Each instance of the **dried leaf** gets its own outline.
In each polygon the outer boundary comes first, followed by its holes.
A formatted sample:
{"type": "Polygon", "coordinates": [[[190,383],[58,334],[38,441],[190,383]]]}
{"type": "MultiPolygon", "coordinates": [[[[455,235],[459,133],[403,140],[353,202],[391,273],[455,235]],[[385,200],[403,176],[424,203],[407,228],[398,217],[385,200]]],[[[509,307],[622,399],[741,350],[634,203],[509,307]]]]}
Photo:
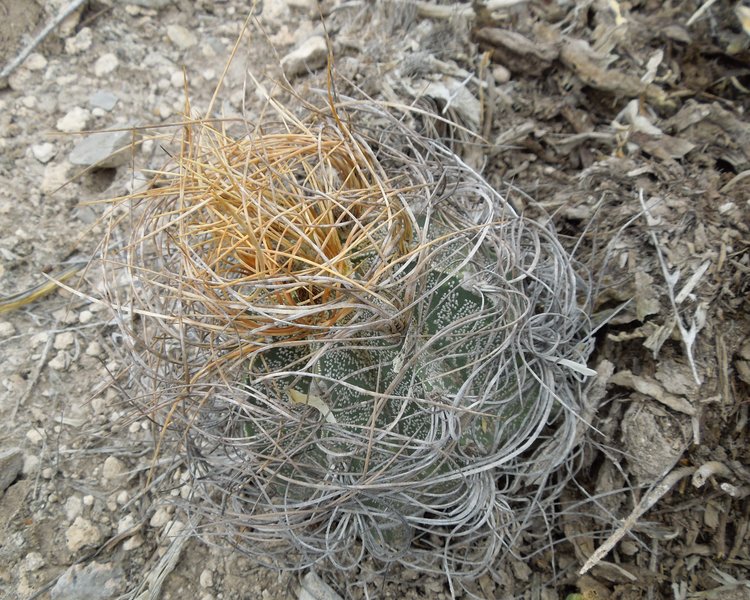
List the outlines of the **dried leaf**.
{"type": "Polygon", "coordinates": [[[664,161],[668,161],[682,158],[696,147],[696,145],[684,139],[668,135],[663,133],[658,137],[647,136],[644,134],[631,136],[630,140],[636,143],[646,152],[664,161]]]}
{"type": "Polygon", "coordinates": [[[639,270],[635,275],[635,282],[636,316],[639,321],[643,321],[647,316],[659,313],[661,308],[659,300],[659,295],[653,284],[653,278],[647,273],[639,270]]]}
{"type": "Polygon", "coordinates": [[[675,411],[692,416],[697,414],[696,410],[686,398],[671,394],[665,391],[661,385],[654,379],[644,376],[635,376],[630,370],[623,370],[614,374],[610,380],[611,384],[617,385],[631,389],[650,397],[675,411]]]}
{"type": "Polygon", "coordinates": [[[656,85],[643,83],[638,76],[613,69],[609,70],[597,64],[594,51],[586,41],[574,39],[568,39],[563,42],[560,51],[560,58],[565,65],[572,69],[575,73],[586,85],[622,96],[633,98],[643,95],[658,106],[665,106],[670,104],[666,93],[656,85]]]}
{"type": "Polygon", "coordinates": [[[558,50],[554,45],[537,39],[533,41],[514,31],[491,27],[484,27],[475,31],[475,36],[482,46],[492,51],[493,60],[506,66],[510,71],[527,75],[538,75],[551,66],[552,62],[558,57],[558,50]]]}

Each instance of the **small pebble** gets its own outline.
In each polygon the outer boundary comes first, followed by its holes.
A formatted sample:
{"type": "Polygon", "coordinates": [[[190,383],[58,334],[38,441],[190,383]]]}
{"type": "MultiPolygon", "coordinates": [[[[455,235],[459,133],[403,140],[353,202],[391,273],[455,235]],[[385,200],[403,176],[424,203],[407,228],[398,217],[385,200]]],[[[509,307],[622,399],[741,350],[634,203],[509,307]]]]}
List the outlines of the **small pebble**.
{"type": "Polygon", "coordinates": [[[66,354],[64,350],[59,350],[53,358],[49,361],[48,366],[54,370],[61,371],[65,369],[67,365],[67,358],[66,354]]]}
{"type": "Polygon", "coordinates": [[[201,573],[199,577],[199,582],[201,587],[205,588],[209,588],[213,586],[214,582],[213,581],[213,575],[212,571],[208,569],[204,569],[201,573]]]}
{"type": "Polygon", "coordinates": [[[97,77],[102,77],[114,71],[119,66],[119,62],[115,54],[111,53],[105,53],[97,59],[94,65],[94,72],[97,77]]]}
{"type": "Polygon", "coordinates": [[[126,504],[130,498],[127,490],[123,490],[116,495],[116,500],[117,504],[121,506],[126,504]]]}
{"type": "Polygon", "coordinates": [[[34,445],[38,445],[42,442],[45,437],[43,431],[35,428],[29,430],[26,434],[26,438],[34,445]]]}
{"type": "Polygon", "coordinates": [[[313,36],[308,39],[298,47],[282,58],[281,65],[285,75],[290,79],[296,76],[315,70],[324,66],[328,56],[328,48],[325,39],[321,36],[313,36]]]}
{"type": "Polygon", "coordinates": [[[183,88],[184,84],[184,78],[183,73],[179,71],[174,71],[170,78],[170,84],[174,87],[179,89],[183,88]]]}
{"type": "Polygon", "coordinates": [[[155,528],[160,528],[167,524],[170,519],[170,515],[164,507],[160,507],[152,516],[149,522],[150,527],[155,528]]]}
{"type": "Polygon", "coordinates": [[[105,481],[113,486],[118,485],[125,475],[127,468],[125,464],[118,458],[114,456],[109,456],[104,462],[102,469],[102,476],[105,481]]]}
{"type": "Polygon", "coordinates": [[[191,47],[197,44],[197,38],[193,33],[184,27],[179,25],[169,25],[167,28],[167,35],[174,45],[183,50],[191,47]]]}
{"type": "Polygon", "coordinates": [[[108,112],[112,110],[118,101],[118,97],[114,94],[108,91],[100,90],[93,93],[89,98],[89,104],[94,108],[98,108],[108,112]]]}
{"type": "Polygon", "coordinates": [[[495,82],[499,84],[506,83],[510,80],[511,74],[509,70],[505,67],[501,65],[497,65],[492,69],[492,74],[495,82]]]}
{"type": "Polygon", "coordinates": [[[139,533],[127,539],[123,544],[122,547],[124,551],[128,551],[136,549],[143,545],[145,539],[139,533]]]}
{"type": "Polygon", "coordinates": [[[0,339],[6,339],[16,333],[15,326],[11,323],[7,321],[0,321],[0,339]]]}
{"type": "Polygon", "coordinates": [[[32,454],[28,454],[24,456],[24,462],[22,470],[23,474],[28,476],[36,474],[39,470],[41,462],[39,457],[32,454]]]}
{"type": "Polygon", "coordinates": [[[0,496],[14,481],[23,467],[24,461],[22,450],[17,447],[12,447],[0,450],[0,496]]]}
{"type": "Polygon", "coordinates": [[[72,55],[79,54],[89,49],[92,44],[92,32],[90,28],[84,27],[73,37],[65,40],[65,52],[72,55]]]}
{"type": "Polygon", "coordinates": [[[27,554],[24,559],[24,566],[27,571],[31,572],[36,571],[44,567],[46,563],[40,552],[32,551],[27,554]]]}
{"type": "Polygon", "coordinates": [[[102,355],[102,348],[100,344],[96,341],[92,341],[87,347],[84,353],[88,356],[96,357],[102,355]]]}
{"type": "Polygon", "coordinates": [[[164,531],[164,537],[167,539],[174,539],[178,537],[185,528],[185,524],[177,519],[171,521],[165,526],[164,531]]]}
{"type": "Polygon", "coordinates": [[[80,516],[82,512],[82,500],[77,496],[70,496],[66,501],[64,507],[65,512],[66,516],[69,521],[74,521],[76,517],[80,516]]]}
{"type": "Polygon", "coordinates": [[[40,163],[45,164],[49,162],[57,154],[57,150],[54,144],[47,142],[31,145],[31,150],[33,155],[40,163]]]}
{"type": "Polygon", "coordinates": [[[58,350],[63,350],[68,348],[74,344],[75,340],[75,334],[71,331],[65,331],[56,335],[54,342],[53,347],[58,350]]]}
{"type": "Polygon", "coordinates": [[[89,520],[79,516],[75,520],[73,524],[66,530],[65,536],[68,549],[72,552],[76,552],[85,547],[95,545],[100,542],[102,536],[100,530],[89,520]]]}
{"type": "Polygon", "coordinates": [[[56,472],[55,468],[49,467],[45,467],[41,472],[41,476],[45,479],[50,480],[55,476],[56,472]]]}
{"type": "Polygon", "coordinates": [[[25,68],[31,71],[40,71],[46,68],[48,62],[46,58],[41,54],[37,53],[31,53],[26,59],[23,64],[25,68]]]}
{"type": "Polygon", "coordinates": [[[89,507],[93,505],[95,500],[95,499],[93,495],[85,495],[82,500],[82,501],[84,505],[89,507]]]}
{"type": "Polygon", "coordinates": [[[127,515],[123,517],[118,521],[117,530],[117,534],[120,535],[133,528],[135,523],[133,515],[127,515]]]}
{"type": "Polygon", "coordinates": [[[57,121],[56,126],[59,131],[70,133],[83,131],[86,128],[88,120],[90,117],[90,112],[84,108],[78,107],[74,107],[63,117],[57,121]]]}

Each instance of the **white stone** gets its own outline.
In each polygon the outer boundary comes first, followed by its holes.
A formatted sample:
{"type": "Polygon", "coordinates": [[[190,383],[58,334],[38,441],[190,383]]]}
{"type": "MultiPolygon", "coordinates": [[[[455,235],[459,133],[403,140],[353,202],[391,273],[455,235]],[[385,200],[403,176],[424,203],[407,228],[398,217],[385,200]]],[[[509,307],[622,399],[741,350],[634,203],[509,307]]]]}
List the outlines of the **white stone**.
{"type": "Polygon", "coordinates": [[[123,490],[116,496],[116,501],[118,505],[122,506],[126,504],[130,498],[129,494],[127,490],[123,490]]]}
{"type": "Polygon", "coordinates": [[[501,65],[496,65],[492,70],[493,80],[494,78],[495,83],[500,84],[508,82],[511,78],[511,74],[509,70],[505,67],[501,65]]]}
{"type": "Polygon", "coordinates": [[[26,91],[32,84],[33,75],[29,70],[21,68],[16,70],[8,77],[8,84],[10,88],[16,91],[26,91]]]}
{"type": "Polygon", "coordinates": [[[71,166],[66,160],[62,162],[54,162],[46,165],[40,186],[40,190],[45,194],[51,194],[57,190],[69,180],[68,173],[71,166]]]}
{"type": "Polygon", "coordinates": [[[171,521],[165,526],[164,531],[164,537],[171,540],[177,538],[181,534],[185,527],[185,524],[181,521],[175,519],[171,521]]]}
{"type": "Polygon", "coordinates": [[[36,571],[44,567],[46,563],[40,552],[32,551],[27,554],[24,559],[24,566],[26,571],[31,572],[36,571]]]}
{"type": "Polygon", "coordinates": [[[45,467],[41,472],[41,476],[45,479],[50,480],[55,476],[56,472],[55,468],[49,467],[45,467]]]}
{"type": "Polygon", "coordinates": [[[157,110],[157,114],[163,119],[168,119],[173,113],[172,107],[163,102],[159,104],[157,110]]]}
{"type": "Polygon", "coordinates": [[[93,506],[95,499],[93,495],[87,495],[83,497],[82,501],[84,505],[89,507],[93,506]]]}
{"type": "Polygon", "coordinates": [[[179,71],[174,71],[170,77],[170,82],[171,86],[178,89],[182,89],[184,85],[184,77],[183,73],[179,71]]]}
{"type": "Polygon", "coordinates": [[[282,58],[281,65],[285,75],[290,79],[303,74],[323,67],[326,63],[328,52],[326,41],[322,36],[311,36],[297,48],[282,58]]]}
{"type": "MultiPolygon", "coordinates": [[[[53,312],[53,316],[59,321],[63,324],[68,325],[76,324],[78,320],[77,313],[66,306],[57,310],[53,312]]],[[[67,294],[68,292],[63,290],[59,290],[61,294],[67,294]]],[[[69,167],[69,162],[65,164],[69,167]]]]}
{"type": "Polygon", "coordinates": [[[102,77],[114,71],[119,66],[119,61],[116,55],[112,53],[105,53],[97,59],[94,65],[94,72],[97,77],[102,77]]]}
{"type": "Polygon", "coordinates": [[[39,429],[33,428],[26,432],[26,437],[31,443],[35,445],[39,445],[44,439],[44,435],[43,430],[41,432],[39,429]]]}
{"type": "Polygon", "coordinates": [[[76,552],[85,547],[95,545],[100,542],[102,536],[100,530],[89,520],[79,516],[75,520],[73,524],[66,530],[65,536],[68,549],[72,552],[76,552]]]}
{"type": "Polygon", "coordinates": [[[125,541],[122,546],[123,550],[127,552],[128,551],[136,549],[143,545],[145,539],[140,534],[136,534],[125,541]]]}
{"type": "Polygon", "coordinates": [[[25,96],[20,99],[21,104],[26,108],[27,108],[31,109],[36,107],[37,103],[37,99],[33,96],[25,96]]]}
{"type": "Polygon", "coordinates": [[[56,146],[48,141],[40,144],[32,144],[31,149],[32,153],[37,160],[43,164],[48,163],[56,155],[57,151],[56,146]]]}
{"type": "Polygon", "coordinates": [[[199,582],[200,586],[204,588],[208,588],[212,587],[214,583],[213,580],[213,575],[212,571],[208,569],[204,569],[201,573],[199,577],[199,582]]]}
{"type": "Polygon", "coordinates": [[[160,507],[152,516],[149,522],[150,527],[155,528],[160,528],[164,526],[170,519],[170,515],[164,507],[160,507]]]}
{"type": "Polygon", "coordinates": [[[127,515],[118,520],[117,530],[117,534],[119,535],[123,534],[134,527],[135,522],[133,515],[127,515]]]}
{"type": "Polygon", "coordinates": [[[70,133],[75,132],[80,132],[86,128],[88,120],[91,116],[89,111],[80,107],[74,107],[63,117],[57,121],[56,126],[59,131],[70,133]]]}
{"type": "Polygon", "coordinates": [[[65,513],[68,520],[72,522],[74,519],[82,514],[82,501],[80,497],[76,496],[70,496],[66,501],[64,507],[65,513]]]}
{"type": "Polygon", "coordinates": [[[127,468],[125,464],[121,460],[114,456],[108,456],[104,462],[102,469],[102,477],[109,482],[117,484],[122,479],[126,472],[127,468]]]}
{"type": "Polygon", "coordinates": [[[28,454],[24,456],[24,462],[22,470],[23,474],[28,476],[36,474],[39,470],[41,462],[39,457],[33,454],[28,454]]]}
{"type": "Polygon", "coordinates": [[[24,62],[23,65],[25,68],[31,71],[39,71],[45,69],[47,65],[47,59],[42,55],[38,53],[31,53],[24,62]]]}
{"type": "Polygon", "coordinates": [[[85,353],[87,356],[96,357],[102,355],[102,348],[100,344],[96,341],[92,341],[86,348],[85,353]]]}
{"type": "Polygon", "coordinates": [[[55,349],[59,350],[63,350],[69,348],[74,344],[75,340],[75,334],[71,331],[65,331],[56,335],[53,345],[55,349]]]}
{"type": "Polygon", "coordinates": [[[93,318],[93,314],[91,311],[87,310],[82,310],[79,314],[79,321],[81,324],[85,324],[90,322],[93,318]]]}
{"type": "Polygon", "coordinates": [[[66,369],[67,365],[67,353],[63,350],[59,350],[55,355],[48,363],[48,366],[52,369],[58,371],[62,371],[66,369]]]}
{"type": "Polygon", "coordinates": [[[6,339],[11,336],[16,332],[15,326],[11,323],[7,321],[0,321],[0,339],[6,339]]]}
{"type": "Polygon", "coordinates": [[[131,423],[128,428],[128,432],[132,434],[138,433],[140,430],[140,423],[136,421],[132,423],[131,423]]]}
{"type": "Polygon", "coordinates": [[[172,24],[167,27],[167,35],[172,42],[180,49],[187,49],[197,44],[197,39],[194,33],[193,33],[181,25],[172,24]]]}
{"type": "Polygon", "coordinates": [[[92,45],[92,32],[90,28],[84,27],[74,37],[65,39],[65,51],[69,54],[79,54],[87,50],[92,45]]]}

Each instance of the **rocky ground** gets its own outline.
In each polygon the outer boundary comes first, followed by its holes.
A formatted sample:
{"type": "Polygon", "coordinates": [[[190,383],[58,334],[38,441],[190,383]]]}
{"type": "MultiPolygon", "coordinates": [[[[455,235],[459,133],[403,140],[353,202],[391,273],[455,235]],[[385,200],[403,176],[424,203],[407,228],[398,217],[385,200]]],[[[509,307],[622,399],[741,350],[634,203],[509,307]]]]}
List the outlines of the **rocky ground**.
{"type": "MultiPolygon", "coordinates": [[[[547,542],[535,550],[526,539],[527,561],[506,559],[495,576],[475,583],[478,597],[582,598],[750,598],[750,458],[747,441],[750,374],[750,252],[750,125],[747,114],[750,82],[750,9],[728,1],[542,0],[460,3],[281,0],[257,4],[255,21],[225,75],[218,99],[224,115],[255,114],[261,104],[246,73],[269,85],[285,72],[303,97],[312,85],[325,85],[326,32],[331,40],[342,94],[357,89],[375,98],[416,104],[442,112],[485,140],[472,145],[460,129],[436,129],[527,215],[550,220],[595,277],[595,315],[604,322],[590,367],[598,369],[599,409],[577,482],[561,500],[564,509],[547,542]],[[583,577],[577,571],[618,530],[623,538],[583,577]]],[[[185,75],[192,108],[205,111],[248,14],[248,3],[237,0],[89,0],[60,23],[0,85],[0,263],[0,447],[0,598],[177,598],[220,599],[297,597],[300,578],[263,568],[214,539],[211,544],[189,537],[189,518],[169,502],[190,493],[186,474],[157,489],[146,485],[156,431],[127,403],[127,365],[120,336],[107,309],[85,297],[99,293],[95,271],[82,283],[68,279],[84,296],[59,290],[17,307],[11,297],[88,261],[101,241],[103,205],[92,201],[126,194],[146,182],[145,169],[161,166],[172,130],[138,128],[178,122],[185,108],[185,75]],[[108,130],[92,140],[87,131],[108,130]]],[[[70,3],[62,0],[0,0],[0,66],[8,65],[38,32],[70,3]]],[[[386,598],[450,598],[445,582],[396,569],[381,595],[386,598]]]]}

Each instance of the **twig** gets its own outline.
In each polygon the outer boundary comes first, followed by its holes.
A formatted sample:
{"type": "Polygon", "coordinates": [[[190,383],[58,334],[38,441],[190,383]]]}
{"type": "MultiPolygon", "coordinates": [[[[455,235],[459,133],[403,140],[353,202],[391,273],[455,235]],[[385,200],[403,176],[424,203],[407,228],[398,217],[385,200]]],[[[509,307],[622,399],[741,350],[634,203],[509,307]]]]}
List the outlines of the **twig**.
{"type": "Polygon", "coordinates": [[[165,553],[161,558],[157,564],[142,581],[140,587],[133,592],[131,597],[137,600],[158,600],[161,594],[161,589],[164,582],[169,575],[174,569],[178,562],[185,546],[191,537],[191,531],[187,526],[174,537],[165,553]]]}
{"type": "MultiPolygon", "coordinates": [[[[675,294],[675,287],[679,278],[679,270],[670,273],[656,235],[651,225],[652,218],[643,196],[642,188],[639,193],[639,199],[647,220],[649,231],[664,277],[675,320],[679,329],[687,357],[695,381],[699,386],[702,382],[697,370],[693,354],[693,346],[698,333],[705,323],[705,309],[699,305],[696,310],[689,331],[685,325],[679,312],[677,298],[683,294],[675,294]]],[[[692,277],[689,283],[691,291],[695,284],[692,277]]],[[[708,267],[698,269],[703,274],[708,267]]]]}
{"type": "Polygon", "coordinates": [[[670,472],[656,487],[646,494],[623,523],[594,553],[578,573],[583,575],[596,565],[625,535],[636,523],[641,516],[646,512],[679,481],[685,477],[694,474],[695,467],[684,467],[670,472]]]}
{"type": "MultiPolygon", "coordinates": [[[[34,368],[24,391],[17,399],[11,414],[11,422],[14,422],[18,409],[29,397],[40,377],[42,369],[46,362],[48,356],[53,344],[54,336],[52,333],[48,333],[47,341],[41,355],[34,368]]],[[[53,330],[57,327],[57,323],[54,324],[53,330]]]]}
{"type": "Polygon", "coordinates": [[[695,22],[714,4],[715,4],[716,0],[707,0],[696,10],[686,23],[686,26],[691,26],[695,22]]]}
{"type": "Polygon", "coordinates": [[[11,74],[46,37],[49,33],[85,2],[87,0],[73,0],[37,35],[0,73],[0,78],[4,78],[11,74]]]}

